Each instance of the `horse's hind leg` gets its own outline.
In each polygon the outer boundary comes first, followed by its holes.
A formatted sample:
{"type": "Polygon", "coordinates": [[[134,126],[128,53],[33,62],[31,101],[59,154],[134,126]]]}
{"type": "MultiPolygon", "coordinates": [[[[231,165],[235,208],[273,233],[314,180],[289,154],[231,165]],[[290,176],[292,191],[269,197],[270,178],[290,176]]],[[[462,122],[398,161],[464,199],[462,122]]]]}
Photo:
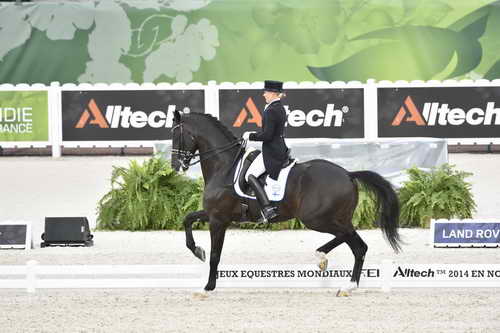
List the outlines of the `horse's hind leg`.
{"type": "Polygon", "coordinates": [[[329,252],[346,241],[347,238],[345,234],[341,234],[343,235],[338,235],[332,240],[323,245],[316,250],[316,256],[319,260],[318,265],[321,271],[325,271],[327,269],[328,265],[328,260],[326,256],[329,252]]]}
{"type": "Polygon", "coordinates": [[[337,296],[348,296],[352,290],[359,286],[359,283],[366,253],[368,249],[367,245],[361,238],[357,232],[353,232],[346,240],[346,242],[352,251],[355,258],[355,261],[350,282],[348,286],[342,288],[338,291],[337,296]]]}
{"type": "Polygon", "coordinates": [[[183,222],[185,230],[186,238],[186,246],[192,251],[194,255],[202,261],[205,261],[206,255],[204,249],[195,245],[194,238],[192,232],[192,224],[197,221],[206,222],[209,220],[208,214],[202,210],[201,211],[197,211],[190,213],[185,217],[183,222]]]}

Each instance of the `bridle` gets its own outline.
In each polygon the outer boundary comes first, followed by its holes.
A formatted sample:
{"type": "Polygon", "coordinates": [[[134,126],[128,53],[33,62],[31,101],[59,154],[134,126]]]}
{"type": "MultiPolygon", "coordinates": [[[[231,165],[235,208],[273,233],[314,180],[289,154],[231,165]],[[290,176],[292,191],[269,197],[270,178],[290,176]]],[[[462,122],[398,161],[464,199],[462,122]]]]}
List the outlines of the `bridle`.
{"type": "MultiPolygon", "coordinates": [[[[240,144],[240,150],[243,146],[242,143],[246,140],[238,139],[233,141],[223,146],[214,148],[209,150],[202,153],[195,153],[185,150],[184,143],[184,131],[183,122],[181,121],[171,129],[172,135],[176,129],[180,130],[179,146],[177,150],[172,146],[172,154],[177,155],[180,163],[183,170],[187,170],[189,167],[199,163],[204,160],[230,149],[240,144]],[[190,161],[194,158],[199,158],[193,162],[190,161]]],[[[195,140],[194,136],[190,132],[186,131],[190,136],[194,140],[195,140]]]]}

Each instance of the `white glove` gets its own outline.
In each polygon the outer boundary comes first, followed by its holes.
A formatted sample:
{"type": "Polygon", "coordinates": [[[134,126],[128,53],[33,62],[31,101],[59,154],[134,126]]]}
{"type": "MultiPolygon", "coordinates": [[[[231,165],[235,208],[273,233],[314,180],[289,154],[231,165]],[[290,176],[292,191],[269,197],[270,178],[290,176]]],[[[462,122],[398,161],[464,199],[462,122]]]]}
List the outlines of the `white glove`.
{"type": "Polygon", "coordinates": [[[255,133],[257,133],[252,131],[248,131],[246,132],[242,135],[242,138],[247,141],[249,140],[249,138],[250,134],[255,133]]]}

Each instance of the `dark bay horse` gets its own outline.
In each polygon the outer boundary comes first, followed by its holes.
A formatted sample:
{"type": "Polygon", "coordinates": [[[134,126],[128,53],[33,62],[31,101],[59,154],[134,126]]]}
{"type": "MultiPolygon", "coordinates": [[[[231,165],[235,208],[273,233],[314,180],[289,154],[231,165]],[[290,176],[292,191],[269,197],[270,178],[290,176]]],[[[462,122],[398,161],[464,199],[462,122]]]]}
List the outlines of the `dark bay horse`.
{"type": "MultiPolygon", "coordinates": [[[[397,196],[390,183],[377,173],[369,171],[349,172],[334,163],[320,159],[316,159],[302,163],[297,163],[290,172],[284,197],[278,206],[279,222],[298,217],[307,228],[320,232],[333,234],[335,238],[318,248],[315,254],[318,256],[320,269],[326,270],[327,266],[326,254],[344,242],[350,247],[355,259],[350,283],[339,291],[337,295],[347,295],[358,286],[365,257],[368,247],[355,230],[352,223],[353,214],[358,202],[357,180],[376,194],[379,214],[379,224],[385,237],[395,252],[399,251],[401,242],[398,232],[399,202],[397,196]]],[[[232,221],[257,221],[260,211],[256,202],[250,202],[249,215],[243,214],[240,197],[234,192],[233,181],[235,162],[241,152],[242,140],[237,139],[225,126],[212,116],[198,113],[182,114],[176,111],[174,119],[171,163],[175,170],[185,169],[200,161],[205,185],[203,200],[203,210],[188,214],[184,220],[187,246],[199,260],[205,261],[205,251],[196,245],[192,233],[192,224],[196,221],[208,221],[211,241],[209,280],[204,289],[208,291],[214,290],[216,286],[217,269],[222,251],[226,230],[232,221]],[[197,157],[198,161],[190,162],[197,157]]]]}

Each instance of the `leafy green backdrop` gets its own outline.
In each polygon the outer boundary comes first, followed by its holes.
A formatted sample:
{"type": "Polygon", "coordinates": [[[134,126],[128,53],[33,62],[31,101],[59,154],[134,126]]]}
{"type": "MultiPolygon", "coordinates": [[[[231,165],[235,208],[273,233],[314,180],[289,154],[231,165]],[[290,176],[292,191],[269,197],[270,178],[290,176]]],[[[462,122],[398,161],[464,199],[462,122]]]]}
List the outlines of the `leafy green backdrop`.
{"type": "Polygon", "coordinates": [[[0,3],[0,81],[13,83],[88,82],[155,82],[260,81],[268,78],[298,81],[375,80],[421,80],[454,78],[489,79],[500,78],[500,2],[491,0],[205,0],[141,0],[105,0],[101,1],[24,3],[20,5],[0,3]]]}

